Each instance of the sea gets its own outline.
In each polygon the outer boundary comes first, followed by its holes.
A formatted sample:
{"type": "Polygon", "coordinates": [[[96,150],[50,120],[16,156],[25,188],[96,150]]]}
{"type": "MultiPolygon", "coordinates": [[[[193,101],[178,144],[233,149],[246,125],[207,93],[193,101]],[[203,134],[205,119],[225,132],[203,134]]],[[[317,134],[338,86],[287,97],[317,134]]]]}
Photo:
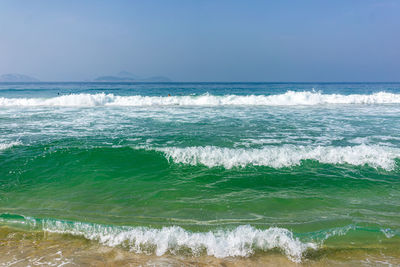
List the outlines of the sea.
{"type": "Polygon", "coordinates": [[[400,83],[0,83],[0,265],[5,266],[74,266],[78,265],[109,266],[391,266],[400,265],[400,83]]]}

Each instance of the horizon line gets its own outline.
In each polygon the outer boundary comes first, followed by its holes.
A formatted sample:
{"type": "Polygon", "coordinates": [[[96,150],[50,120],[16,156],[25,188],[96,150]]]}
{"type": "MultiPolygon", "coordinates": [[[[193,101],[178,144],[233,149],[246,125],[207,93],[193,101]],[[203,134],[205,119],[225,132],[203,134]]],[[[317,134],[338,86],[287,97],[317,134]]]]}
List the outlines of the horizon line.
{"type": "Polygon", "coordinates": [[[40,83],[99,83],[99,84],[103,83],[126,84],[163,84],[186,83],[233,83],[240,84],[251,83],[268,83],[273,84],[292,83],[296,83],[300,84],[301,83],[305,84],[310,83],[331,83],[331,84],[335,83],[339,84],[341,83],[345,84],[356,83],[400,83],[400,81],[170,81],[166,82],[136,81],[81,81],[27,81],[26,82],[22,81],[16,81],[10,82],[0,81],[0,84],[20,84],[33,83],[31,84],[40,83]]]}

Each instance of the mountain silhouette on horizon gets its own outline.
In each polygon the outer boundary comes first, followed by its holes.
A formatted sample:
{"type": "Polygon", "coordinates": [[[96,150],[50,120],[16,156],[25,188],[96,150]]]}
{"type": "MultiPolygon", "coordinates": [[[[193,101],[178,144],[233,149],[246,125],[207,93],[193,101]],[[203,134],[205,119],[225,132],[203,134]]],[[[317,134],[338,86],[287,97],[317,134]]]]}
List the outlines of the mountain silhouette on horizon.
{"type": "Polygon", "coordinates": [[[168,77],[160,76],[156,76],[148,77],[144,78],[126,71],[122,71],[114,75],[110,75],[100,76],[94,79],[94,81],[99,82],[171,82],[171,81],[168,77]]]}
{"type": "Polygon", "coordinates": [[[33,77],[26,75],[14,73],[10,73],[12,74],[6,74],[0,75],[0,82],[39,82],[39,80],[33,77]]]}

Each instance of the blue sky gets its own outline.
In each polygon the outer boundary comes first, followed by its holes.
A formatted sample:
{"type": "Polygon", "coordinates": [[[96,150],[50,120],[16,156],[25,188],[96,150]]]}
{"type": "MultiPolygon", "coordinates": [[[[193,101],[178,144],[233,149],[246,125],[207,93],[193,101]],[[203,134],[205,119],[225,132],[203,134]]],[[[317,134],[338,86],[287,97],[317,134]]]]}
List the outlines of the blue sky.
{"type": "Polygon", "coordinates": [[[101,75],[112,74],[125,70],[142,76],[163,75],[179,81],[400,81],[400,0],[385,0],[285,1],[233,1],[214,0],[122,1],[40,1],[2,0],[0,4],[0,73],[21,73],[34,76],[42,80],[57,81],[89,80],[101,75]]]}

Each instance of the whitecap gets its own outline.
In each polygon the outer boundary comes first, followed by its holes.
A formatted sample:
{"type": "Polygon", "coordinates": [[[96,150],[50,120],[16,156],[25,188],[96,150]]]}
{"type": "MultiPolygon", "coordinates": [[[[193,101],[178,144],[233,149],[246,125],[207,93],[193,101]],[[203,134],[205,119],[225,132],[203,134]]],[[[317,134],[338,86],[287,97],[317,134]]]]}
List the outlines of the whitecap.
{"type": "Polygon", "coordinates": [[[0,151],[8,149],[14,146],[21,145],[21,142],[17,141],[16,142],[4,143],[0,143],[0,151]]]}
{"type": "Polygon", "coordinates": [[[248,225],[243,225],[231,230],[224,230],[204,232],[191,232],[177,226],[165,227],[159,229],[144,227],[114,227],[83,223],[79,222],[69,223],[51,220],[45,220],[43,223],[43,230],[49,232],[55,233],[70,234],[78,236],[82,236],[90,240],[95,240],[105,245],[114,247],[122,245],[137,253],[148,253],[152,247],[156,255],[161,256],[168,252],[174,254],[178,253],[182,249],[189,249],[195,256],[204,252],[208,255],[220,258],[232,256],[237,256],[246,257],[254,254],[256,250],[260,250],[265,251],[273,249],[279,249],[294,262],[300,262],[304,252],[308,249],[315,249],[318,247],[313,243],[303,243],[299,239],[294,237],[292,232],[284,228],[273,227],[263,230],[257,229],[248,225]]]}
{"type": "Polygon", "coordinates": [[[99,93],[97,94],[86,94],[84,93],[59,96],[51,98],[10,98],[0,97],[0,106],[103,106],[233,106],[284,106],[307,105],[346,104],[396,104],[400,103],[400,94],[384,92],[379,92],[367,95],[359,94],[344,95],[340,94],[322,94],[321,92],[309,91],[296,92],[294,91],[287,91],[286,93],[274,95],[224,95],[220,96],[207,94],[194,96],[193,95],[164,97],[162,96],[143,96],[139,95],[131,96],[120,96],[112,94],[99,93]]]}
{"type": "Polygon", "coordinates": [[[315,160],[321,163],[335,164],[368,165],[375,168],[382,168],[388,170],[392,170],[395,166],[395,159],[400,157],[400,149],[386,146],[370,145],[360,144],[362,145],[340,147],[328,146],[297,146],[293,145],[273,146],[268,146],[258,149],[230,148],[225,148],[213,146],[184,147],[146,148],[162,152],[168,160],[178,163],[190,165],[196,165],[201,164],[210,167],[214,167],[221,166],[227,169],[235,167],[244,167],[248,165],[259,166],[266,166],[276,168],[288,167],[298,165],[304,160],[315,160]]]}

